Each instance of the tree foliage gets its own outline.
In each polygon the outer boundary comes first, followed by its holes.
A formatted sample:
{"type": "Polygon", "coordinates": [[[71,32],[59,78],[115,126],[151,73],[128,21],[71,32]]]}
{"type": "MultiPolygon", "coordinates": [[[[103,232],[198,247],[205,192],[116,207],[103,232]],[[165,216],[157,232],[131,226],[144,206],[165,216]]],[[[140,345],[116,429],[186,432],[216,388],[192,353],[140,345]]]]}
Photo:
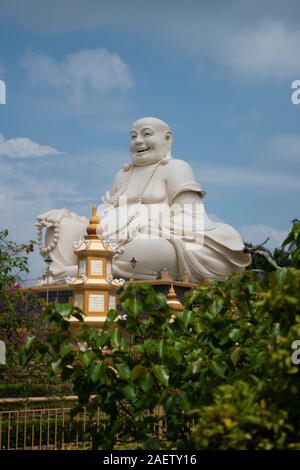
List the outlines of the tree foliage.
{"type": "Polygon", "coordinates": [[[283,243],[283,248],[287,248],[289,255],[289,259],[290,261],[296,268],[300,269],[300,220],[296,219],[293,221],[293,225],[292,229],[283,243]]]}
{"type": "Polygon", "coordinates": [[[0,366],[1,372],[15,371],[19,364],[18,357],[18,350],[25,340],[29,332],[37,331],[38,324],[41,323],[41,315],[42,307],[41,302],[37,297],[36,293],[31,290],[24,290],[21,285],[23,276],[28,273],[28,254],[33,251],[34,243],[32,240],[27,244],[18,244],[9,240],[7,229],[0,232],[0,340],[5,341],[7,354],[6,361],[6,366],[0,366]]]}
{"type": "Polygon", "coordinates": [[[267,283],[260,283],[250,271],[230,276],[224,283],[213,281],[200,285],[186,297],[184,312],[176,315],[168,309],[165,296],[155,293],[151,286],[145,284],[137,286],[127,285],[120,296],[120,310],[111,310],[103,327],[96,329],[84,322],[84,313],[70,305],[50,305],[45,312],[46,319],[54,329],[50,329],[46,341],[30,336],[22,352],[22,360],[24,364],[34,357],[47,358],[53,374],[60,373],[63,380],[72,382],[73,392],[79,396],[79,409],[85,406],[90,417],[90,426],[88,430],[92,437],[93,447],[99,449],[113,449],[118,439],[128,442],[132,440],[145,448],[198,449],[300,449],[300,410],[297,403],[300,391],[299,367],[292,360],[292,343],[300,338],[300,272],[297,268],[299,239],[294,226],[294,235],[286,239],[294,243],[288,254],[296,267],[282,268],[270,274],[267,283]],[[161,419],[156,412],[158,405],[163,410],[167,428],[163,436],[153,435],[154,428],[161,419]],[[71,315],[79,319],[75,329],[68,321],[71,315]],[[99,408],[105,417],[97,425],[96,413],[99,408]]]}
{"type": "Polygon", "coordinates": [[[18,244],[8,239],[8,230],[2,230],[0,233],[0,290],[2,291],[22,281],[22,275],[29,272],[28,265],[28,253],[33,251],[35,242],[31,241],[27,244],[18,244]]]}

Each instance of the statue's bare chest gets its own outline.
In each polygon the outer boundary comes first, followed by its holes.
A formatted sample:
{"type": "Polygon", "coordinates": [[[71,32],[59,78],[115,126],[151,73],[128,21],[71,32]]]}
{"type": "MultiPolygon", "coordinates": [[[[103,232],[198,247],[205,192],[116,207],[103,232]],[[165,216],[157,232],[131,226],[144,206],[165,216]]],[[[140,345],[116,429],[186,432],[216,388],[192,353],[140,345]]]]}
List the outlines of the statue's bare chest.
{"type": "Polygon", "coordinates": [[[119,183],[118,191],[122,192],[124,196],[126,195],[129,203],[138,201],[141,196],[144,203],[157,203],[164,202],[166,198],[166,184],[164,175],[160,168],[153,174],[151,167],[145,166],[147,167],[135,167],[131,173],[127,172],[123,173],[119,183]]]}

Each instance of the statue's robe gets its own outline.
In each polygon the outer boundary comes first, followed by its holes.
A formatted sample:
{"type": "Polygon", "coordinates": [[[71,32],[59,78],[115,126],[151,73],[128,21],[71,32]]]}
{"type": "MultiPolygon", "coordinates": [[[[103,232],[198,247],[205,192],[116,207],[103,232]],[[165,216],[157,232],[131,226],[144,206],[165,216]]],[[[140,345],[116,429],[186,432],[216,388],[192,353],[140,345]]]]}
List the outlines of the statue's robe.
{"type": "Polygon", "coordinates": [[[131,165],[125,166],[116,176],[110,191],[107,191],[104,200],[106,214],[102,215],[104,232],[123,246],[123,251],[113,260],[113,271],[115,275],[127,278],[132,275],[130,260],[134,256],[138,261],[135,271],[135,278],[152,279],[157,277],[163,268],[167,269],[172,278],[177,278],[185,272],[189,274],[192,282],[205,278],[225,279],[230,272],[242,271],[251,261],[250,255],[244,253],[244,244],[238,232],[229,225],[211,221],[205,212],[203,201],[205,192],[195,179],[190,165],[182,160],[170,158],[165,160],[158,168],[142,195],[142,204],[139,204],[139,198],[154,165],[137,166],[133,168],[130,178],[131,165]],[[179,196],[185,194],[189,196],[184,205],[178,205],[179,196]],[[118,207],[113,207],[117,193],[122,193],[118,207]],[[117,229],[124,226],[124,230],[118,233],[117,229]],[[128,206],[124,206],[125,196],[128,206]],[[169,209],[171,217],[166,217],[169,209]]]}

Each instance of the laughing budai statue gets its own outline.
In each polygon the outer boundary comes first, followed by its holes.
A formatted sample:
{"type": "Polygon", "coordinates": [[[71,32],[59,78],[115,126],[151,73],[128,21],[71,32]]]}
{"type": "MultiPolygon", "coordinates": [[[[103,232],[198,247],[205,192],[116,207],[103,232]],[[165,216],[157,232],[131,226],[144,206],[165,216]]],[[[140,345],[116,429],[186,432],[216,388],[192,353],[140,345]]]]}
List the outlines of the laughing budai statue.
{"type": "MultiPolygon", "coordinates": [[[[171,157],[171,148],[173,135],[168,125],[159,119],[149,117],[140,119],[133,123],[130,134],[131,162],[124,165],[114,178],[111,188],[104,196],[102,205],[97,208],[103,225],[98,235],[103,237],[115,253],[113,261],[113,276],[129,278],[133,275],[130,261],[133,257],[138,260],[134,278],[147,280],[156,278],[163,269],[167,270],[171,278],[177,278],[187,272],[192,282],[207,278],[224,280],[229,273],[241,271],[251,262],[250,255],[244,252],[244,243],[236,230],[227,224],[214,222],[209,219],[205,211],[203,201],[205,192],[195,178],[188,162],[171,157]]],[[[38,238],[41,255],[45,257],[50,255],[53,262],[51,268],[54,283],[64,283],[66,276],[77,276],[77,261],[73,251],[73,241],[83,239],[88,220],[64,209],[48,211],[37,218],[38,238]],[[44,237],[42,228],[47,229],[44,237]]]]}

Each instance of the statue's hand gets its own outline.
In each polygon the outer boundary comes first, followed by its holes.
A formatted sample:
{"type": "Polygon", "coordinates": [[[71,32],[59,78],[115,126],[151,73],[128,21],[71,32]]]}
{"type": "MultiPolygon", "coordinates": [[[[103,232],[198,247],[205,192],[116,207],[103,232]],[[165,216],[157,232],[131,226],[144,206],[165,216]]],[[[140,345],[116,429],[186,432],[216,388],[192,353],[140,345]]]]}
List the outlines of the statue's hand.
{"type": "Polygon", "coordinates": [[[58,210],[52,210],[38,216],[36,225],[38,229],[38,237],[37,235],[39,250],[40,248],[40,253],[44,258],[55,249],[57,245],[59,238],[59,225],[61,221],[65,215],[66,211],[65,209],[60,209],[58,210]],[[51,239],[46,248],[43,233],[43,227],[46,231],[45,238],[49,238],[49,233],[51,239]]]}
{"type": "MultiPolygon", "coordinates": [[[[72,240],[78,240],[82,232],[86,227],[88,223],[88,219],[64,208],[65,209],[54,209],[42,214],[38,216],[36,225],[38,229],[38,245],[42,256],[46,257],[50,252],[54,262],[56,258],[63,257],[62,261],[56,263],[63,266],[75,263],[72,259],[73,255],[72,240]],[[60,250],[55,250],[58,244],[60,242],[60,250]],[[45,228],[45,236],[42,234],[45,228]],[[69,261],[65,262],[67,258],[69,261]]],[[[54,270],[54,265],[52,267],[54,270]]]]}

